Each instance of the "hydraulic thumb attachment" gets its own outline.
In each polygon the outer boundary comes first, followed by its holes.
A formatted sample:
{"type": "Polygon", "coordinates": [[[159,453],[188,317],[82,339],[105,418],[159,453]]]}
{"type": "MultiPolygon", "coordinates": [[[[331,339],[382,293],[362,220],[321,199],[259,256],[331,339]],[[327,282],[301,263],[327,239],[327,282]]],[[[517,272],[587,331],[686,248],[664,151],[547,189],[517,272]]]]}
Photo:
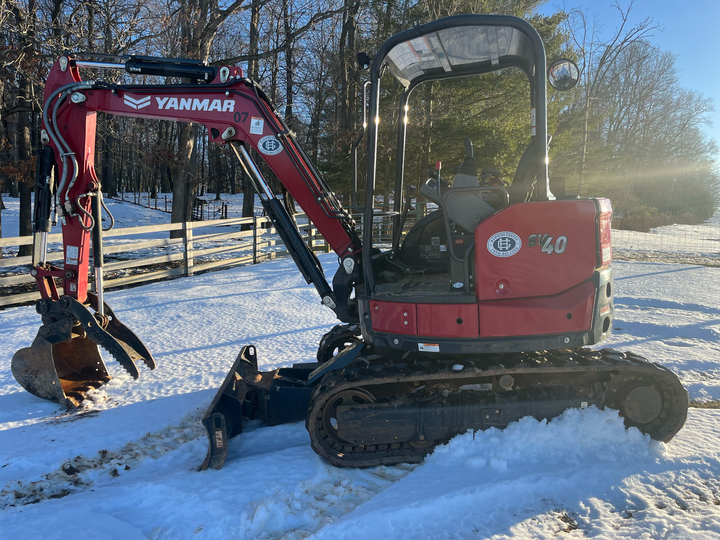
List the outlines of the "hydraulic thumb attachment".
{"type": "Polygon", "coordinates": [[[13,356],[11,366],[13,376],[26,390],[36,396],[75,408],[82,402],[89,390],[100,387],[111,379],[98,349],[98,344],[112,355],[133,378],[138,379],[139,372],[135,362],[140,359],[152,370],[156,365],[151,354],[137,336],[122,323],[108,306],[104,304],[103,316],[99,314],[98,297],[88,292],[88,306],[69,296],[62,296],[56,301],[49,299],[39,300],[35,308],[42,317],[43,324],[30,347],[21,349],[13,356]]]}

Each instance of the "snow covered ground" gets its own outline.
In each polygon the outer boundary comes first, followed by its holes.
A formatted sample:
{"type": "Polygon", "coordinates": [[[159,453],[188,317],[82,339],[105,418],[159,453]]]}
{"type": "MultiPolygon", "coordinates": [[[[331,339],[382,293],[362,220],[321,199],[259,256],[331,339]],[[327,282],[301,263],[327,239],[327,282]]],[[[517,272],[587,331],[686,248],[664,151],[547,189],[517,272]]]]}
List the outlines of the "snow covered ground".
{"type": "MultiPolygon", "coordinates": [[[[720,410],[691,408],[687,425],[669,444],[653,442],[635,430],[626,430],[614,411],[572,410],[549,423],[526,419],[502,431],[494,430],[459,436],[416,466],[380,467],[367,470],[335,469],[313,453],[303,422],[270,428],[255,422],[245,434],[231,441],[228,460],[223,470],[198,472],[208,444],[198,421],[242,345],[256,343],[262,368],[267,369],[313,359],[319,337],[334,324],[332,313],[320,305],[313,289],[306,285],[289,258],[106,294],[108,302],[123,321],[138,333],[154,353],[159,368],[152,372],[141,366],[141,378],[135,382],[110,358],[107,365],[115,378],[77,413],[35,398],[17,386],[9,370],[12,352],[31,343],[40,321],[31,306],[0,311],[0,538],[214,539],[499,538],[595,537],[600,538],[720,538],[720,410]]],[[[720,400],[720,269],[685,265],[617,262],[616,267],[616,329],[608,346],[634,351],[669,366],[679,374],[694,400],[720,400]]],[[[333,275],[337,259],[332,254],[320,256],[327,273],[333,275]]]]}
{"type": "MultiPolygon", "coordinates": [[[[686,427],[667,445],[650,441],[635,430],[626,431],[616,413],[591,409],[571,411],[549,423],[526,419],[503,431],[491,430],[457,437],[416,466],[381,467],[367,470],[335,469],[313,453],[303,423],[272,427],[254,423],[242,436],[231,441],[229,458],[222,471],[197,472],[208,446],[199,419],[243,344],[256,343],[263,370],[313,360],[318,340],[335,322],[331,312],[320,306],[314,289],[306,284],[289,259],[108,293],[106,298],[122,321],[139,334],[154,354],[159,368],[152,372],[141,366],[141,378],[134,382],[117,363],[106,357],[113,379],[76,413],[35,398],[18,387],[9,370],[13,352],[30,344],[41,322],[31,306],[0,311],[0,526],[0,538],[63,538],[79,536],[114,539],[253,538],[549,538],[553,537],[720,538],[720,409],[691,409],[686,427]]],[[[614,335],[605,346],[631,350],[666,365],[678,373],[695,402],[720,401],[720,269],[676,264],[616,262],[614,335]]],[[[116,201],[109,203],[120,227],[168,223],[169,214],[116,201]]],[[[647,234],[653,251],[669,251],[666,236],[677,236],[682,247],[685,226],[671,226],[647,234]]],[[[4,197],[3,237],[17,235],[17,200],[4,197]]],[[[718,218],[690,233],[717,243],[718,218]]],[[[613,230],[615,248],[637,250],[636,240],[613,230]]],[[[328,276],[338,267],[334,254],[320,256],[328,276]]],[[[703,256],[713,249],[690,247],[685,250],[703,256]]],[[[230,208],[239,207],[241,196],[234,196],[230,208]]]]}

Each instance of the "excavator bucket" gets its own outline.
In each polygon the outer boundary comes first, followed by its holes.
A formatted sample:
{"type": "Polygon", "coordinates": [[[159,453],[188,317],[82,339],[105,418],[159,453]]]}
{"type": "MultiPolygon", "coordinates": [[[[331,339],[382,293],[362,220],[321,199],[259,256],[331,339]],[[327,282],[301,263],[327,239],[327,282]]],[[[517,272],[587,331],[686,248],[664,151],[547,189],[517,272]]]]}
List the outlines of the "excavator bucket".
{"type": "Polygon", "coordinates": [[[91,312],[90,307],[97,311],[98,303],[96,295],[88,294],[89,306],[83,305],[71,297],[63,296],[58,301],[40,300],[35,308],[43,316],[43,324],[31,346],[18,350],[12,358],[11,369],[14,377],[23,388],[35,396],[75,408],[87,397],[87,392],[100,387],[111,379],[99,351],[98,344],[105,349],[137,380],[139,373],[135,360],[142,360],[150,369],[154,369],[155,363],[151,354],[135,334],[122,324],[112,310],[104,303],[104,316],[100,317],[91,312]]]}
{"type": "Polygon", "coordinates": [[[43,337],[45,327],[41,327],[31,346],[17,351],[12,359],[11,369],[14,377],[23,388],[35,396],[72,407],[78,407],[85,398],[88,391],[100,387],[111,379],[98,350],[98,346],[87,338],[76,334],[69,341],[52,344],[43,337]]]}

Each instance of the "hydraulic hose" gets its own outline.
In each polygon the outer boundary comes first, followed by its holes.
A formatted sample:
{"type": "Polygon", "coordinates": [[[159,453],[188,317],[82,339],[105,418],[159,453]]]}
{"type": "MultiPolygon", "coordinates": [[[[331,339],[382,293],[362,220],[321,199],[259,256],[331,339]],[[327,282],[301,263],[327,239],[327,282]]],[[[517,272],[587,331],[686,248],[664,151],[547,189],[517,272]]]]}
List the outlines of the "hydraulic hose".
{"type": "Polygon", "coordinates": [[[77,161],[73,152],[56,127],[57,123],[57,113],[60,106],[64,102],[68,95],[74,91],[91,89],[94,83],[90,82],[81,82],[66,85],[54,91],[46,101],[43,110],[43,117],[45,118],[48,135],[55,144],[59,151],[63,167],[61,178],[58,187],[57,193],[62,193],[67,181],[67,158],[69,155],[72,161],[73,169],[72,178],[65,193],[66,200],[67,200],[69,191],[73,186],[77,178],[78,172],[77,161]],[[49,116],[49,106],[56,97],[58,97],[53,107],[52,114],[49,116]],[[66,92],[65,96],[61,95],[66,92]]]}

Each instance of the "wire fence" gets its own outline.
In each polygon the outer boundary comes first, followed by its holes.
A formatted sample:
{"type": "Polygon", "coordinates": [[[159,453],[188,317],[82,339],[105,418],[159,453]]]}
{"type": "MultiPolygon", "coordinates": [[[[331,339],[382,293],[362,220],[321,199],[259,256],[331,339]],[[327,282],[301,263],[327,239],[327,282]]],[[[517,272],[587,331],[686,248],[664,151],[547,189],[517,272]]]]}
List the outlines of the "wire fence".
{"type": "Polygon", "coordinates": [[[634,231],[612,230],[613,256],[614,260],[626,260],[720,266],[720,216],[716,216],[707,222],[697,225],[675,225],[657,228],[646,233],[634,231]]]}
{"type": "MultiPolygon", "coordinates": [[[[655,228],[648,232],[642,232],[616,229],[612,229],[613,260],[622,261],[639,261],[689,264],[711,266],[720,266],[720,209],[713,218],[701,224],[695,225],[672,225],[655,228]]],[[[432,204],[420,203],[408,215],[409,220],[404,230],[407,230],[424,215],[437,208],[432,204]]],[[[390,226],[389,220],[376,218],[373,232],[382,238],[389,237],[390,226]]]]}

